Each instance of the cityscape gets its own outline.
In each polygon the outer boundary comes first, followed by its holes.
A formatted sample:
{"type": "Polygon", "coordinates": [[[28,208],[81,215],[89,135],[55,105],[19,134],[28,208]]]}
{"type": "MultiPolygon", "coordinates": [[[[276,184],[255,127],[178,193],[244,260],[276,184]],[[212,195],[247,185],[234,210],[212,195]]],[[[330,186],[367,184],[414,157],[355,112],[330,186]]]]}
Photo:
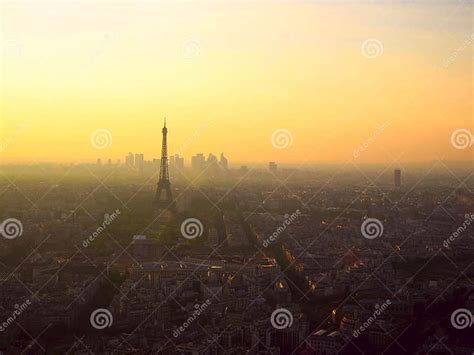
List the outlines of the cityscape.
{"type": "Polygon", "coordinates": [[[474,163],[472,2],[390,1],[169,1],[43,1],[5,0],[1,5],[2,105],[0,123],[0,355],[168,354],[173,355],[470,355],[474,354],[474,163]]]}
{"type": "Polygon", "coordinates": [[[2,209],[5,219],[2,224],[2,328],[1,348],[4,353],[49,353],[262,354],[443,353],[470,354],[474,348],[469,329],[474,305],[472,230],[474,201],[472,167],[458,168],[456,176],[442,161],[429,172],[411,167],[406,176],[400,168],[355,172],[343,167],[324,169],[280,169],[274,161],[265,168],[229,167],[226,157],[194,155],[189,173],[177,154],[168,162],[167,150],[168,128],[162,127],[162,157],[155,163],[145,161],[142,154],[128,154],[124,164],[55,166],[5,167],[2,178],[2,209]],[[132,183],[139,175],[142,182],[132,183]]]}

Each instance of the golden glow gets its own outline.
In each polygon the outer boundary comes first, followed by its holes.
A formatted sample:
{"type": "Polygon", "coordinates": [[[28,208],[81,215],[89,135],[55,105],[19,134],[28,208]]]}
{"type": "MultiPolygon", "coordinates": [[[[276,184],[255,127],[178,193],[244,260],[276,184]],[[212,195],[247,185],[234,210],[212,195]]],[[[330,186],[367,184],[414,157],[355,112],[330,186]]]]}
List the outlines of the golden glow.
{"type": "Polygon", "coordinates": [[[401,162],[439,159],[472,160],[472,150],[455,150],[450,143],[450,133],[457,128],[472,128],[472,61],[470,45],[463,49],[463,43],[471,37],[470,4],[351,4],[335,3],[235,1],[158,2],[74,1],[6,1],[2,4],[3,30],[2,43],[13,44],[12,56],[3,55],[1,139],[8,144],[0,156],[3,161],[93,161],[96,157],[122,159],[130,151],[144,153],[147,160],[160,155],[162,118],[168,116],[170,154],[180,152],[186,159],[198,152],[219,154],[222,150],[232,163],[245,161],[312,162],[343,162],[353,158],[353,151],[368,141],[380,125],[388,125],[358,158],[362,162],[388,161],[402,154],[401,162]],[[112,132],[112,145],[102,150],[94,149],[89,142],[91,133],[100,127],[112,132]],[[294,143],[286,149],[276,150],[270,142],[272,132],[280,128],[290,130],[294,143]],[[383,54],[372,60],[361,54],[361,43],[368,38],[376,38],[383,43],[383,54]],[[20,53],[14,56],[16,42],[20,53]]]}

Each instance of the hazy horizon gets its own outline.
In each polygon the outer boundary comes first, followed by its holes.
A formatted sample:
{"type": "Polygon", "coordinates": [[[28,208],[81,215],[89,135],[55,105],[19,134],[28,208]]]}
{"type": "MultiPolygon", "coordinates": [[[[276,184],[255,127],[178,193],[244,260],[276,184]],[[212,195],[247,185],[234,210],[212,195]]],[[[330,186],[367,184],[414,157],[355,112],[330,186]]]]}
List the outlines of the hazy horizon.
{"type": "Polygon", "coordinates": [[[449,161],[472,161],[472,144],[465,149],[456,149],[451,142],[453,131],[463,129],[472,132],[472,6],[468,3],[432,3],[290,2],[200,2],[186,3],[158,2],[34,2],[10,0],[2,3],[3,82],[1,151],[0,160],[5,163],[36,161],[69,162],[94,162],[96,158],[122,160],[129,151],[144,153],[147,159],[160,157],[163,117],[167,116],[169,154],[179,153],[188,159],[197,152],[219,154],[223,151],[231,162],[338,163],[355,160],[359,163],[430,161],[441,159],[449,161]],[[105,129],[108,144],[98,148],[91,144],[92,134],[105,129]],[[275,146],[272,134],[280,132],[283,146],[275,146]]]}

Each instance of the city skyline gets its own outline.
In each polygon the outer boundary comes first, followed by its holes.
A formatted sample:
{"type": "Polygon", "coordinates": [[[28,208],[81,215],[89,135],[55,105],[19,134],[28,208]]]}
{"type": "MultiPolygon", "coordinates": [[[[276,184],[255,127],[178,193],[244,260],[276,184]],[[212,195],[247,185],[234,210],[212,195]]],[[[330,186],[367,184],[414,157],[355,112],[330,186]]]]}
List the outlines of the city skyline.
{"type": "Polygon", "coordinates": [[[94,0],[3,0],[1,6],[2,101],[0,131],[0,354],[315,355],[417,355],[474,354],[474,216],[473,26],[474,3],[465,1],[399,0],[217,0],[94,0]]]}

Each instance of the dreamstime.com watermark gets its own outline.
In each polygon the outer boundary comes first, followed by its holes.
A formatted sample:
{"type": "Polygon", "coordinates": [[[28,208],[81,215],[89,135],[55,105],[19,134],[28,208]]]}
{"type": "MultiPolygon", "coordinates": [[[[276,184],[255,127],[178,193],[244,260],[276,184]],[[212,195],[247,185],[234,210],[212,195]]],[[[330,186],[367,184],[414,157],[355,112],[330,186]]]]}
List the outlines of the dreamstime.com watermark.
{"type": "Polygon", "coordinates": [[[451,142],[452,146],[456,149],[461,150],[471,147],[474,143],[474,136],[470,130],[463,128],[453,131],[453,132],[451,136],[451,142]]]}
{"type": "Polygon", "coordinates": [[[184,323],[176,329],[173,332],[173,337],[177,338],[177,337],[185,331],[197,318],[199,316],[211,305],[211,303],[210,299],[207,299],[202,305],[198,304],[194,305],[195,309],[190,317],[188,317],[184,323]]]}
{"type": "Polygon", "coordinates": [[[361,53],[365,58],[370,59],[374,59],[378,57],[383,55],[384,51],[384,47],[383,42],[378,39],[374,38],[371,38],[364,40],[361,45],[361,53]]]}
{"type": "Polygon", "coordinates": [[[31,305],[31,301],[28,299],[20,305],[16,304],[14,307],[15,309],[12,313],[10,317],[8,317],[5,321],[0,324],[0,332],[4,332],[27,308],[31,305]]]}
{"type": "Polygon", "coordinates": [[[474,214],[467,214],[466,213],[464,222],[442,243],[445,248],[449,248],[450,244],[454,242],[458,237],[460,235],[465,232],[467,228],[471,225],[472,222],[474,222],[474,214]]]}
{"type": "Polygon", "coordinates": [[[93,148],[98,149],[104,149],[112,145],[112,134],[109,130],[101,128],[96,130],[91,133],[90,138],[90,143],[93,148]]]}
{"type": "Polygon", "coordinates": [[[0,223],[0,235],[7,239],[14,239],[22,235],[23,231],[23,226],[20,220],[13,218],[9,218],[4,220],[4,221],[0,223]]]}
{"type": "Polygon", "coordinates": [[[200,41],[199,41],[195,39],[188,39],[183,42],[181,46],[181,54],[183,58],[188,59],[194,58],[200,56],[202,52],[202,47],[200,41]]]}
{"type": "Polygon", "coordinates": [[[121,212],[118,208],[113,213],[104,215],[104,220],[102,224],[90,235],[84,240],[82,244],[84,248],[87,248],[97,237],[101,235],[104,230],[116,219],[117,219],[121,212]]]}
{"type": "Polygon", "coordinates": [[[200,237],[203,233],[204,228],[202,223],[199,219],[193,218],[189,218],[185,220],[182,223],[180,228],[182,236],[187,239],[193,239],[197,237],[200,237]]]}
{"type": "Polygon", "coordinates": [[[361,232],[363,236],[367,239],[374,239],[382,236],[382,235],[384,231],[383,223],[379,220],[375,218],[366,218],[361,225],[361,232]]]}
{"type": "Polygon", "coordinates": [[[375,310],[371,316],[357,329],[354,330],[353,333],[354,338],[357,338],[359,336],[374,323],[379,316],[391,305],[391,301],[388,299],[381,305],[375,305],[375,310]]]}
{"type": "Polygon", "coordinates": [[[392,122],[388,121],[385,121],[375,129],[375,130],[360,146],[353,150],[353,158],[357,158],[377,139],[390,124],[392,122]]]}
{"type": "Polygon", "coordinates": [[[276,149],[285,149],[291,147],[293,143],[293,136],[291,132],[289,130],[281,128],[274,131],[273,132],[270,139],[272,146],[276,149]]]}
{"type": "Polygon", "coordinates": [[[474,316],[469,309],[461,308],[454,311],[451,316],[451,323],[453,327],[459,330],[465,329],[471,327],[474,322],[474,316]]]}
{"type": "Polygon", "coordinates": [[[300,210],[298,208],[295,212],[290,215],[286,214],[285,219],[281,225],[275,230],[271,236],[264,240],[262,244],[265,248],[269,246],[272,243],[286,230],[287,226],[289,226],[302,214],[300,210]]]}
{"type": "Polygon", "coordinates": [[[111,327],[113,323],[113,317],[111,312],[107,309],[103,308],[100,308],[93,311],[90,316],[90,322],[93,328],[100,330],[109,327],[111,327]]]}
{"type": "Polygon", "coordinates": [[[291,312],[287,309],[283,308],[278,308],[272,312],[270,320],[271,324],[275,329],[280,329],[278,330],[289,328],[292,326],[293,322],[293,316],[291,312]]]}

